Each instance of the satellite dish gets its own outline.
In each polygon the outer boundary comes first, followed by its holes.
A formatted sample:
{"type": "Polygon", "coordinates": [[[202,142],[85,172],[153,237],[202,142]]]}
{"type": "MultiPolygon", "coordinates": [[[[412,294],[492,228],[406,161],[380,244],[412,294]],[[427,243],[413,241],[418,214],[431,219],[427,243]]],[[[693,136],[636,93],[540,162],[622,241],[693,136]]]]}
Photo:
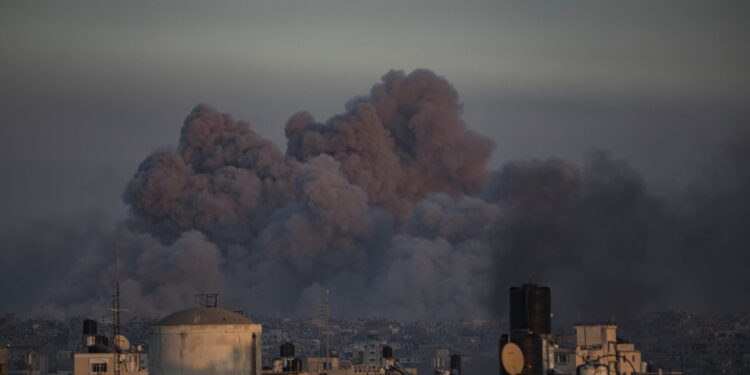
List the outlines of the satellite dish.
{"type": "Polygon", "coordinates": [[[515,375],[519,374],[523,371],[524,365],[524,357],[522,352],[519,346],[514,343],[508,341],[503,347],[501,351],[501,360],[503,367],[507,373],[511,375],[515,375]]]}
{"type": "Polygon", "coordinates": [[[129,341],[125,336],[121,335],[116,335],[114,338],[114,344],[117,349],[121,351],[127,351],[130,349],[130,345],[129,341]]]}

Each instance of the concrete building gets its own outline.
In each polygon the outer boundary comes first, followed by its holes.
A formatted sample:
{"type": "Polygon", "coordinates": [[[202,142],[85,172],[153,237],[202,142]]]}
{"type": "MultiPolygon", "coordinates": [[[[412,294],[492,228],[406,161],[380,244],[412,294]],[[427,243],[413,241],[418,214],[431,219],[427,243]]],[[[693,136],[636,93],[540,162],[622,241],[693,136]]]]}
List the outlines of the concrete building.
{"type": "Polygon", "coordinates": [[[25,358],[28,370],[25,372],[29,375],[44,375],[48,373],[48,361],[47,356],[35,350],[27,352],[25,358]]]}
{"type": "Polygon", "coordinates": [[[103,375],[116,374],[117,359],[119,359],[119,373],[122,375],[148,375],[147,362],[147,356],[143,353],[74,353],[73,375],[103,375]]]}
{"type": "Polygon", "coordinates": [[[584,365],[587,362],[595,364],[599,364],[607,366],[610,374],[627,375],[631,375],[645,371],[642,364],[641,354],[639,350],[635,350],[635,344],[625,343],[617,339],[617,325],[611,322],[603,323],[579,323],[575,324],[576,336],[576,366],[584,365]]]}
{"type": "Polygon", "coordinates": [[[8,375],[9,367],[9,352],[8,348],[0,348],[0,375],[8,375]]]}
{"type": "Polygon", "coordinates": [[[549,366],[554,369],[556,374],[576,374],[576,347],[573,345],[569,345],[565,343],[552,344],[554,355],[554,366],[549,366]]]}
{"type": "Polygon", "coordinates": [[[197,307],[178,312],[168,316],[152,327],[149,337],[149,371],[151,375],[197,375],[201,374],[228,375],[261,375],[261,340],[262,328],[260,324],[255,324],[247,318],[239,314],[216,307],[197,307]]]}
{"type": "Polygon", "coordinates": [[[382,366],[382,359],[381,352],[384,342],[377,338],[369,338],[371,339],[357,341],[352,346],[355,356],[355,362],[359,364],[375,366],[379,368],[382,366]]]}

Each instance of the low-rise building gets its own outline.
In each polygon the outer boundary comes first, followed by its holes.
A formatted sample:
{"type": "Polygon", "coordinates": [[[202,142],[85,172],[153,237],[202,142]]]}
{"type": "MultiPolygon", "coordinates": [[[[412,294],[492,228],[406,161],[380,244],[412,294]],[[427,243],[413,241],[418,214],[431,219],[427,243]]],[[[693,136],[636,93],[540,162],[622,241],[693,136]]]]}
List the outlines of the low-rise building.
{"type": "Polygon", "coordinates": [[[119,364],[119,373],[122,375],[148,375],[147,362],[147,356],[143,353],[74,353],[74,364],[73,375],[103,375],[116,374],[116,368],[119,364]]]}
{"type": "Polygon", "coordinates": [[[8,375],[9,367],[9,352],[8,348],[0,348],[0,375],[8,375]]]}
{"type": "Polygon", "coordinates": [[[642,367],[641,352],[636,349],[634,344],[627,343],[617,338],[617,325],[612,322],[602,323],[575,323],[576,337],[576,367],[587,363],[599,364],[607,366],[610,374],[631,375],[646,371],[642,367]]]}

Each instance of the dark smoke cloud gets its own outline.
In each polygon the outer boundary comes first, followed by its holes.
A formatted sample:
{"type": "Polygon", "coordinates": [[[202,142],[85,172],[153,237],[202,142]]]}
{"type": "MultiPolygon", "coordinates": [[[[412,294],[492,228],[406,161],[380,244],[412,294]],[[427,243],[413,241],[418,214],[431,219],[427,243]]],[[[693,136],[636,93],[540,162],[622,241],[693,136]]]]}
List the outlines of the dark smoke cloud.
{"type": "Polygon", "coordinates": [[[443,79],[426,70],[417,70],[408,75],[393,70],[383,77],[383,83],[373,86],[369,97],[355,99],[348,103],[346,113],[332,118],[325,123],[316,123],[310,115],[304,112],[294,115],[287,124],[286,133],[288,140],[287,154],[299,160],[306,160],[319,154],[329,154],[341,163],[341,171],[350,181],[366,190],[372,205],[396,212],[406,212],[429,193],[446,193],[457,196],[479,192],[484,185],[487,173],[485,167],[494,145],[490,140],[468,129],[461,118],[462,109],[456,91],[443,79]]]}
{"type": "Polygon", "coordinates": [[[750,260],[750,168],[747,164],[750,160],[750,132],[746,131],[731,139],[718,157],[705,166],[703,183],[691,185],[685,198],[690,204],[683,203],[679,225],[682,230],[677,247],[682,249],[681,254],[669,259],[670,264],[674,264],[691,283],[689,290],[683,292],[679,297],[699,296],[698,301],[719,311],[728,311],[740,308],[747,310],[750,299],[750,278],[746,270],[750,260]]]}
{"type": "Polygon", "coordinates": [[[204,105],[198,105],[187,118],[183,127],[177,151],[166,150],[150,155],[139,167],[138,171],[128,185],[123,198],[134,214],[133,225],[167,240],[173,239],[183,231],[193,229],[201,230],[213,238],[240,242],[249,240],[248,235],[261,229],[266,225],[267,217],[276,209],[295,199],[292,175],[297,163],[285,160],[278,148],[251,131],[247,123],[235,120],[204,105]]]}
{"type": "MultiPolygon", "coordinates": [[[[133,214],[129,227],[135,231],[152,235],[167,246],[178,243],[185,232],[200,231],[230,259],[226,278],[243,285],[244,289],[232,288],[229,298],[238,303],[251,299],[264,301],[266,312],[300,311],[299,300],[321,286],[333,289],[348,313],[368,315],[382,314],[404,301],[408,301],[396,316],[451,317],[466,307],[476,293],[467,291],[469,272],[459,265],[477,262],[476,257],[486,257],[487,247],[475,239],[473,245],[449,241],[432,232],[429,239],[409,234],[430,226],[419,222],[437,213],[429,212],[425,199],[431,194],[444,194],[442,206],[466,195],[480,192],[486,181],[486,164],[493,147],[492,141],[469,130],[461,118],[462,109],[456,92],[445,79],[423,69],[407,75],[393,71],[384,76],[382,83],[374,86],[369,96],[350,101],[346,112],[320,124],[303,112],[293,115],[286,125],[288,144],[286,155],[250,130],[249,125],[201,104],[186,118],[177,149],[158,152],[145,159],[123,195],[133,214]],[[431,289],[444,278],[455,290],[440,289],[431,299],[414,299],[422,291],[431,289]],[[395,279],[413,285],[402,297],[394,299],[395,279]],[[447,304],[460,306],[449,311],[438,307],[447,304]],[[472,254],[480,247],[484,255],[472,254]],[[435,259],[428,265],[423,259],[435,259]]],[[[432,231],[450,230],[463,237],[471,218],[441,218],[446,223],[432,231]]]]}
{"type": "Polygon", "coordinates": [[[528,161],[507,164],[500,173],[496,198],[505,209],[506,217],[498,225],[495,241],[497,247],[506,250],[497,254],[496,265],[508,271],[496,280],[498,289],[522,280],[532,279],[555,287],[556,300],[579,310],[590,319],[604,319],[614,315],[630,315],[642,309],[644,300],[654,300],[653,288],[647,256],[663,251],[657,238],[667,234],[658,226],[667,220],[655,198],[650,196],[638,174],[623,161],[614,160],[606,152],[596,151],[588,154],[581,168],[557,159],[528,161]]]}
{"type": "MultiPolygon", "coordinates": [[[[748,149],[750,137],[742,135],[733,142],[726,155],[711,161],[711,169],[724,165],[718,173],[722,178],[708,178],[692,186],[692,193],[666,199],[657,198],[648,189],[638,173],[624,161],[612,158],[606,151],[588,152],[581,168],[557,159],[515,162],[507,164],[489,185],[488,199],[503,206],[505,216],[498,224],[494,240],[496,269],[504,271],[495,278],[496,291],[504,293],[509,285],[530,279],[552,286],[560,320],[569,323],[577,319],[598,320],[614,316],[629,318],[644,310],[684,308],[695,311],[724,311],[748,308],[747,293],[750,281],[738,264],[747,264],[750,241],[746,228],[750,202],[747,191],[750,180],[745,163],[748,149]],[[726,181],[720,188],[711,181],[726,181]]],[[[507,307],[503,301],[495,301],[496,312],[503,314],[507,307]]]]}
{"type": "Polygon", "coordinates": [[[43,228],[5,230],[2,241],[11,251],[2,252],[2,284],[12,283],[13,268],[34,270],[38,278],[19,276],[45,303],[24,294],[15,296],[44,316],[104,315],[110,300],[115,245],[121,249],[123,301],[135,315],[159,316],[193,304],[194,293],[221,292],[223,305],[259,314],[311,314],[318,297],[329,289],[335,315],[384,316],[400,319],[432,319],[506,316],[507,287],[531,280],[552,286],[555,311],[562,321],[630,316],[646,309],[678,307],[699,310],[749,309],[747,295],[749,278],[743,270],[749,262],[750,175],[747,165],[750,135],[738,135],[724,154],[708,159],[706,177],[695,182],[684,193],[664,199],[653,194],[633,167],[604,151],[590,151],[581,165],[558,159],[512,161],[492,173],[485,166],[494,146],[490,140],[470,130],[461,118],[462,109],[456,91],[442,78],[425,69],[410,73],[390,72],[366,96],[353,99],[342,113],[320,123],[303,111],[292,116],[286,125],[287,153],[252,131],[249,125],[201,104],[186,117],[176,149],[155,152],[144,159],[122,195],[131,212],[126,222],[107,227],[101,218],[43,224],[43,228]]]}

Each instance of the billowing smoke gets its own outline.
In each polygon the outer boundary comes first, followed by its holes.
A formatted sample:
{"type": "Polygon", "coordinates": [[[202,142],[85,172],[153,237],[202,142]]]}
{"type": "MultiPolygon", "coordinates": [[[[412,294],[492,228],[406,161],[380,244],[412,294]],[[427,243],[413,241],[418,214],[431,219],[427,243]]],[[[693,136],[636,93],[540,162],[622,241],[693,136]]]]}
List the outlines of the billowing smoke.
{"type": "Polygon", "coordinates": [[[490,140],[468,129],[461,118],[461,108],[456,91],[444,80],[425,70],[418,70],[406,76],[400,72],[392,71],[383,77],[383,83],[373,87],[369,97],[355,99],[348,103],[346,113],[332,118],[325,123],[318,123],[307,113],[298,113],[289,120],[286,127],[288,142],[287,155],[303,161],[321,154],[331,155],[341,163],[341,172],[353,183],[363,188],[368,194],[370,204],[395,212],[407,212],[429,193],[447,193],[455,196],[480,192],[486,180],[486,163],[494,146],[490,140]]]}
{"type": "Polygon", "coordinates": [[[349,101],[345,112],[320,123],[303,111],[292,116],[286,124],[287,153],[252,131],[250,125],[201,104],[186,117],[177,148],[147,155],[122,195],[131,212],[127,221],[109,228],[96,219],[59,226],[33,241],[17,234],[2,239],[23,251],[3,256],[2,263],[11,267],[32,266],[52,247],[58,267],[40,267],[54,278],[70,281],[63,284],[29,278],[30,287],[46,291],[39,315],[97,315],[109,302],[113,269],[112,255],[115,245],[122,251],[123,300],[136,315],[158,316],[193,304],[194,293],[220,292],[223,305],[258,314],[311,314],[318,295],[328,289],[335,315],[423,319],[494,317],[506,315],[507,287],[531,280],[552,286],[555,310],[564,321],[628,316],[650,308],[749,309],[748,298],[727,300],[719,290],[740,295],[750,288],[744,268],[749,263],[750,175],[747,165],[750,136],[738,136],[726,154],[711,159],[709,173],[679,195],[665,199],[655,196],[633,168],[604,151],[589,151],[582,166],[560,159],[508,161],[498,172],[486,169],[494,142],[470,130],[461,118],[462,108],[455,90],[442,78],[425,69],[409,73],[389,71],[367,96],[349,101]]]}
{"type": "MultiPolygon", "coordinates": [[[[750,140],[750,134],[741,134],[731,143],[726,152],[707,163],[707,168],[713,172],[676,196],[661,198],[650,192],[638,173],[626,163],[603,151],[588,152],[582,167],[557,159],[524,161],[507,163],[488,185],[485,197],[489,202],[499,202],[503,215],[492,238],[496,273],[494,290],[504,298],[508,286],[530,279],[553,287],[553,303],[559,320],[568,325],[578,319],[598,320],[616,317],[628,319],[645,310],[678,309],[699,312],[721,312],[748,309],[747,291],[750,286],[750,278],[740,268],[750,260],[750,237],[746,228],[750,211],[750,174],[746,165],[750,140]]],[[[505,299],[492,301],[499,315],[507,308],[505,299]]]]}
{"type": "MultiPolygon", "coordinates": [[[[653,293],[665,291],[653,284],[654,267],[661,262],[649,262],[647,257],[657,257],[664,249],[658,239],[668,234],[660,226],[669,221],[656,200],[649,195],[642,180],[626,163],[612,159],[607,153],[597,151],[588,154],[582,168],[557,159],[526,161],[507,164],[497,177],[499,181],[491,196],[503,206],[506,215],[498,226],[495,239],[496,248],[502,249],[495,258],[496,266],[506,271],[496,279],[497,289],[529,278],[554,287],[556,302],[565,304],[588,319],[606,319],[614,315],[629,316],[643,308],[643,300],[655,300],[653,293]]],[[[570,310],[563,318],[572,319],[570,310]]]]}
{"type": "MultiPolygon", "coordinates": [[[[302,311],[301,298],[322,287],[331,289],[341,313],[435,318],[458,315],[482,302],[476,296],[489,285],[478,289],[471,279],[475,268],[487,277],[486,259],[490,253],[486,242],[469,234],[486,235],[471,225],[488,226],[481,220],[493,217],[489,213],[471,212],[475,206],[491,212],[484,201],[468,197],[480,193],[487,180],[487,164],[494,142],[468,129],[461,117],[462,107],[451,84],[427,70],[418,70],[408,75],[393,71],[372,88],[370,95],[350,101],[345,112],[320,124],[304,111],[293,115],[286,125],[288,144],[286,155],[251,130],[249,125],[201,104],[186,118],[177,149],[158,152],[147,157],[125,190],[124,199],[133,214],[128,226],[137,233],[148,233],[166,246],[204,247],[194,242],[207,240],[220,250],[214,254],[222,260],[196,258],[198,272],[207,284],[224,285],[231,303],[240,305],[263,300],[259,307],[249,306],[247,310],[264,313],[302,311]],[[198,231],[206,238],[194,237],[198,231]],[[205,275],[198,270],[205,265],[205,275]],[[224,272],[214,272],[218,265],[224,272]]],[[[138,277],[157,270],[141,271],[144,265],[136,264],[138,277]]],[[[181,295],[181,291],[163,288],[164,292],[181,295]]],[[[150,292],[161,283],[141,287],[150,292]]],[[[195,292],[195,283],[182,283],[195,292]]],[[[190,269],[186,263],[179,270],[190,269]]]]}

